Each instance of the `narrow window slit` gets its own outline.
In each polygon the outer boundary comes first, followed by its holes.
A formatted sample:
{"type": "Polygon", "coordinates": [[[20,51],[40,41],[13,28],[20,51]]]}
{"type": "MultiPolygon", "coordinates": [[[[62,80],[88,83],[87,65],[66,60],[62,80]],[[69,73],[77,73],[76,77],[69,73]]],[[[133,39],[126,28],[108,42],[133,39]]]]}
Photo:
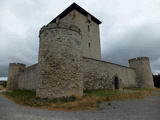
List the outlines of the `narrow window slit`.
{"type": "Polygon", "coordinates": [[[90,48],[90,41],[88,44],[89,48],[90,48]]]}
{"type": "Polygon", "coordinates": [[[90,31],[90,26],[88,24],[88,31],[90,31]]]}

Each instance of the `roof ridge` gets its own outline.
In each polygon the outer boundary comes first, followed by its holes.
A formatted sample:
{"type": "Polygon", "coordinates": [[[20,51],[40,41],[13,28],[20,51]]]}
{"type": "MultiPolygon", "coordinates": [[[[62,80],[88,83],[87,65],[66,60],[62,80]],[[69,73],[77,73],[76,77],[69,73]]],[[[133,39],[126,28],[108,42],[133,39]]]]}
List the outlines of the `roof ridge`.
{"type": "Polygon", "coordinates": [[[92,20],[98,24],[101,24],[102,22],[88,12],[84,9],[74,2],[61,13],[49,23],[57,22],[56,21],[56,19],[59,18],[61,19],[71,12],[71,11],[75,9],[85,16],[87,16],[89,14],[90,15],[92,20]]]}

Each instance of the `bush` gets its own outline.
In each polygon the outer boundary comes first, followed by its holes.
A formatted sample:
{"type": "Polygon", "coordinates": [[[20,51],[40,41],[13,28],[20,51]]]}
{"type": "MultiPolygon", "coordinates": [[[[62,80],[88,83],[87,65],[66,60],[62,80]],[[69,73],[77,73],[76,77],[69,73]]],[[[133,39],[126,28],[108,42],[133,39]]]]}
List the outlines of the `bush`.
{"type": "Polygon", "coordinates": [[[160,74],[156,75],[153,75],[154,86],[160,88],[160,74]]]}

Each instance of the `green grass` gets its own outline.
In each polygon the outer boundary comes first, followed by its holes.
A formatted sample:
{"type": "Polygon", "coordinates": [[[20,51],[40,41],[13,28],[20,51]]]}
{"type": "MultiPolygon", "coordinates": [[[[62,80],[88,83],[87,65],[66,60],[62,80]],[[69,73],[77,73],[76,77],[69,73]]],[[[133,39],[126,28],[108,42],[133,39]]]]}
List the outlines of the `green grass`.
{"type": "Polygon", "coordinates": [[[79,97],[75,96],[58,98],[50,100],[46,99],[44,99],[36,98],[36,93],[32,91],[22,90],[17,90],[4,92],[3,95],[19,104],[27,106],[34,107],[43,108],[53,110],[63,110],[67,111],[84,110],[94,110],[99,108],[99,104],[102,102],[106,101],[121,100],[143,98],[148,95],[153,91],[159,91],[160,93],[160,89],[148,89],[134,88],[128,88],[137,92],[132,92],[128,93],[119,91],[111,90],[88,90],[84,91],[84,93],[83,97],[79,97]]]}
{"type": "Polygon", "coordinates": [[[99,90],[90,90],[84,91],[84,94],[87,96],[97,96],[102,97],[107,96],[111,96],[115,95],[119,93],[119,91],[112,90],[108,90],[103,89],[99,90]]]}
{"type": "Polygon", "coordinates": [[[0,90],[4,90],[6,88],[2,85],[0,85],[0,90]]]}
{"type": "Polygon", "coordinates": [[[35,98],[35,94],[36,96],[35,92],[26,90],[12,90],[14,91],[9,91],[4,94],[11,96],[9,97],[11,97],[19,99],[28,99],[29,100],[35,98]]]}
{"type": "Polygon", "coordinates": [[[12,90],[14,91],[9,91],[2,93],[4,95],[8,98],[15,101],[17,103],[22,104],[26,104],[26,105],[32,101],[33,102],[34,102],[36,97],[34,96],[36,96],[35,92],[26,90],[12,90]]]}

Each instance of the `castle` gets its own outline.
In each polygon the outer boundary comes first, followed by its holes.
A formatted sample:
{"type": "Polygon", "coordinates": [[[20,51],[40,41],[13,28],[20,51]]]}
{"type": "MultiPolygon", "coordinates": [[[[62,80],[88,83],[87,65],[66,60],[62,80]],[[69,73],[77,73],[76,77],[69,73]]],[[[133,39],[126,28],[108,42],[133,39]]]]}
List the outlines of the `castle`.
{"type": "Polygon", "coordinates": [[[120,65],[104,61],[101,60],[100,35],[99,26],[102,22],[92,15],[75,3],[74,3],[66,9],[59,15],[47,25],[41,28],[39,36],[40,40],[39,53],[38,64],[28,67],[25,66],[25,64],[15,63],[10,63],[9,67],[7,88],[10,90],[17,89],[21,89],[32,90],[36,91],[36,96],[42,98],[49,98],[49,99],[74,95],[78,96],[82,96],[84,90],[97,89],[120,89],[126,87],[137,87],[152,88],[154,87],[153,82],[152,74],[148,57],[140,57],[128,60],[130,67],[120,65]]]}

